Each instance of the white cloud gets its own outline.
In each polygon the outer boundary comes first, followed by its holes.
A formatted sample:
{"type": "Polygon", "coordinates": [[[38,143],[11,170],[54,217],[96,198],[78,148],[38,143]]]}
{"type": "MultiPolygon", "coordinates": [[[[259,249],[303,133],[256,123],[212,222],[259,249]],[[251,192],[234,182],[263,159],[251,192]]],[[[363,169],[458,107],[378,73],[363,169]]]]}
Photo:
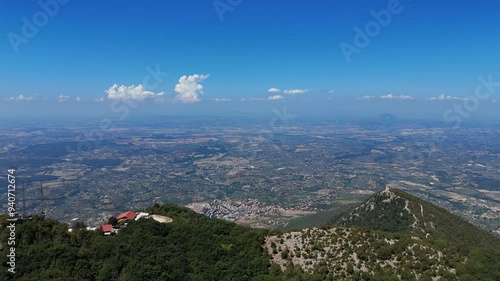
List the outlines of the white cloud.
{"type": "Polygon", "coordinates": [[[309,90],[305,89],[288,89],[283,91],[284,94],[294,95],[303,94],[309,92],[309,90]]]}
{"type": "Polygon", "coordinates": [[[329,94],[333,94],[336,92],[333,90],[328,90],[327,93],[329,94]]]}
{"type": "Polygon", "coordinates": [[[96,102],[103,102],[106,100],[102,97],[98,98],[94,98],[93,100],[96,102]]]}
{"type": "Polygon", "coordinates": [[[267,90],[267,92],[272,93],[279,93],[282,91],[280,89],[276,88],[271,88],[267,90]]]}
{"type": "Polygon", "coordinates": [[[142,84],[136,85],[127,86],[123,85],[119,86],[115,84],[111,87],[105,91],[108,95],[108,99],[114,100],[123,99],[136,100],[141,101],[148,98],[152,98],[162,96],[165,94],[163,92],[155,93],[151,91],[147,91],[142,84]]]}
{"type": "Polygon", "coordinates": [[[16,97],[16,96],[11,97],[4,99],[7,101],[26,101],[28,102],[34,100],[36,99],[30,96],[25,96],[21,94],[22,95],[20,95],[16,97]]]}
{"type": "Polygon", "coordinates": [[[386,94],[388,95],[379,96],[379,97],[371,95],[366,95],[361,98],[357,98],[359,101],[359,99],[364,100],[381,99],[388,100],[392,99],[409,100],[413,100],[414,98],[414,97],[407,95],[401,95],[397,96],[392,94],[386,94]]]}
{"type": "Polygon", "coordinates": [[[384,96],[380,96],[381,99],[396,99],[409,100],[414,99],[414,98],[408,95],[403,95],[395,96],[392,94],[388,94],[384,96]]]}
{"type": "Polygon", "coordinates": [[[442,94],[438,97],[432,97],[428,100],[438,100],[442,101],[447,100],[467,100],[466,98],[454,97],[455,96],[445,95],[444,93],[442,94]]]}
{"type": "Polygon", "coordinates": [[[61,95],[58,96],[58,101],[60,102],[64,102],[68,100],[69,98],[69,96],[61,95]]]}
{"type": "Polygon", "coordinates": [[[83,98],[79,97],[76,97],[75,99],[77,103],[83,102],[84,101],[83,98]]]}
{"type": "Polygon", "coordinates": [[[175,87],[175,91],[177,94],[174,99],[184,103],[193,103],[201,101],[201,97],[203,94],[203,87],[200,83],[210,76],[208,75],[203,75],[196,74],[192,75],[180,77],[178,84],[175,87]]]}
{"type": "Polygon", "coordinates": [[[263,98],[257,98],[253,97],[251,98],[241,98],[240,101],[261,101],[265,99],[263,98]]]}
{"type": "Polygon", "coordinates": [[[270,96],[269,95],[268,100],[279,100],[283,99],[283,96],[281,95],[272,95],[274,96],[270,96]]]}
{"type": "Polygon", "coordinates": [[[224,98],[213,98],[212,101],[219,102],[227,102],[232,100],[225,98],[224,98]]]}

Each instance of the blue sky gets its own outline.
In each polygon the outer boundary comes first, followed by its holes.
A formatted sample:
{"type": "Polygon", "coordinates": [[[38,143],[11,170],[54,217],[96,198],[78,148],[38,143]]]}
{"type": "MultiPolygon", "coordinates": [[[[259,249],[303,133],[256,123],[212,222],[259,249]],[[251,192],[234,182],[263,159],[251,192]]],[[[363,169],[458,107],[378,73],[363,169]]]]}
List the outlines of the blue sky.
{"type": "Polygon", "coordinates": [[[139,94],[142,102],[154,101],[183,106],[227,100],[239,102],[243,99],[271,102],[344,99],[363,99],[367,102],[379,99],[413,101],[430,99],[452,101],[472,95],[478,83],[478,76],[493,75],[493,80],[500,80],[500,31],[500,4],[496,1],[365,0],[317,0],[301,1],[223,0],[117,1],[71,0],[31,1],[1,0],[0,5],[0,62],[0,96],[4,113],[15,106],[26,108],[38,102],[45,102],[49,107],[68,106],[77,101],[89,103],[110,102],[110,89],[116,83],[117,96],[139,94]],[[373,12],[391,14],[391,19],[374,34],[369,43],[361,48],[355,44],[356,26],[363,30],[374,20],[373,12]],[[147,79],[150,83],[141,90],[130,86],[143,84],[150,73],[146,68],[162,70],[161,80],[147,79]],[[343,42],[359,49],[348,61],[339,46],[343,42]],[[24,18],[37,29],[33,34],[23,33],[24,18]],[[50,11],[57,10],[50,16],[39,3],[49,3],[50,11]],[[389,8],[392,4],[400,12],[392,13],[389,8]],[[268,92],[271,87],[281,91],[268,92]]]}

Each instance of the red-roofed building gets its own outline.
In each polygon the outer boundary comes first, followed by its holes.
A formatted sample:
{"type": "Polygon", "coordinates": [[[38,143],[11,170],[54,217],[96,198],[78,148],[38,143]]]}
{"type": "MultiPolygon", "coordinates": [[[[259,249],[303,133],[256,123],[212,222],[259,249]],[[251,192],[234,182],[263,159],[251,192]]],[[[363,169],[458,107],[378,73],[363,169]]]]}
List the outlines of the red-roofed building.
{"type": "Polygon", "coordinates": [[[105,235],[110,235],[114,233],[113,226],[111,224],[107,224],[105,225],[101,225],[97,228],[105,235]]]}
{"type": "Polygon", "coordinates": [[[118,221],[123,220],[128,221],[132,220],[136,217],[136,213],[132,211],[128,211],[120,214],[116,216],[116,218],[118,221]]]}

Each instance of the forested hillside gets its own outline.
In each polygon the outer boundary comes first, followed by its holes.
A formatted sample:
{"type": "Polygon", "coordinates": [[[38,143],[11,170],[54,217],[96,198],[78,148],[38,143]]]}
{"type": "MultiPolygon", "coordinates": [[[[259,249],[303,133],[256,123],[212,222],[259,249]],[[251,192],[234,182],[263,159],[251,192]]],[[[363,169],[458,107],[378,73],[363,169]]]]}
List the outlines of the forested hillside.
{"type": "MultiPolygon", "coordinates": [[[[150,219],[142,219],[132,222],[115,236],[102,236],[97,232],[74,228],[72,233],[68,232],[66,225],[50,219],[44,220],[35,216],[34,221],[27,221],[17,227],[18,248],[17,253],[17,272],[13,274],[7,273],[7,269],[1,271],[0,280],[59,280],[63,281],[76,280],[229,280],[263,280],[269,273],[270,264],[261,246],[263,240],[268,231],[261,229],[253,229],[220,220],[212,219],[197,214],[185,208],[169,204],[152,206],[148,211],[152,213],[166,215],[174,219],[173,223],[162,224],[150,219]]],[[[5,246],[1,253],[2,264],[6,264],[6,251],[5,246]]],[[[7,229],[2,228],[1,237],[6,242],[7,229]]],[[[2,217],[2,223],[5,227],[6,217],[2,217]]]]}
{"type": "Polygon", "coordinates": [[[6,263],[8,251],[6,243],[9,233],[5,216],[0,217],[1,260],[4,268],[0,274],[0,280],[48,281],[107,280],[133,281],[148,280],[369,280],[482,280],[500,280],[500,264],[499,239],[426,202],[398,191],[376,195],[356,209],[342,217],[337,223],[342,225],[300,230],[287,233],[262,229],[255,229],[197,214],[188,209],[170,204],[151,206],[147,212],[170,217],[174,221],[166,224],[143,218],[130,223],[115,236],[103,236],[97,231],[88,231],[80,223],[69,233],[67,225],[54,220],[37,217],[17,225],[16,274],[7,273],[6,263]]]}

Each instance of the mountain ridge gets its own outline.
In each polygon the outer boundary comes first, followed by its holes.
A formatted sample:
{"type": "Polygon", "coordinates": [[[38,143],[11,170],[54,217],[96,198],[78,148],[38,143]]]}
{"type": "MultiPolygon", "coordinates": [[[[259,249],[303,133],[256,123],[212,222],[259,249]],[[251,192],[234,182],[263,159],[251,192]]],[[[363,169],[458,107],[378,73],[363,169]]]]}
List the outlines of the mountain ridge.
{"type": "Polygon", "coordinates": [[[348,226],[367,227],[373,229],[390,232],[397,232],[410,233],[422,239],[443,240],[450,240],[455,243],[459,243],[465,246],[471,245],[485,247],[497,244],[500,248],[500,239],[468,222],[456,215],[442,208],[399,189],[387,189],[375,194],[353,210],[342,215],[334,221],[334,224],[348,226]],[[474,236],[459,235],[467,232],[475,232],[474,236]],[[376,204],[378,209],[373,209],[376,204]],[[371,209],[367,213],[367,208],[371,209]],[[364,212],[360,214],[363,209],[364,212]]]}
{"type": "Polygon", "coordinates": [[[320,228],[310,228],[274,236],[267,237],[265,246],[270,256],[283,269],[292,265],[298,266],[307,273],[316,274],[330,272],[325,276],[340,280],[392,280],[390,276],[396,276],[398,280],[473,280],[481,275],[480,280],[498,280],[500,276],[500,251],[491,249],[500,249],[500,239],[480,229],[448,211],[398,189],[385,189],[369,198],[362,204],[334,220],[332,225],[325,225],[320,228]],[[484,264],[476,263],[475,259],[482,259],[484,264]],[[486,268],[492,271],[481,273],[486,268]]]}

